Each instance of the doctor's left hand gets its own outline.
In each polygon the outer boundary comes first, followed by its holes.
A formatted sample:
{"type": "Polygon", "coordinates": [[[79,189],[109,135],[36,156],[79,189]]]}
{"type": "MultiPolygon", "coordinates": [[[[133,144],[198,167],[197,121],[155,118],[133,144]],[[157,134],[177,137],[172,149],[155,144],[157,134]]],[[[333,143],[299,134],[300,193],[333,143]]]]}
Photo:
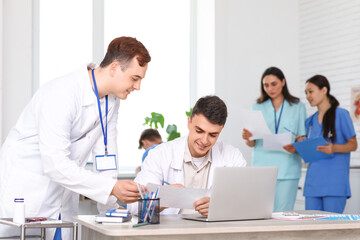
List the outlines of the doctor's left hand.
{"type": "Polygon", "coordinates": [[[112,190],[111,195],[115,196],[120,202],[125,203],[130,203],[135,202],[140,198],[140,194],[138,190],[137,184],[135,182],[128,180],[118,180],[114,186],[112,190]]]}
{"type": "Polygon", "coordinates": [[[205,197],[198,200],[195,202],[194,203],[195,210],[199,212],[200,214],[204,216],[208,216],[208,212],[210,200],[210,197],[205,197]]]}
{"type": "Polygon", "coordinates": [[[326,154],[331,154],[335,152],[334,149],[334,145],[332,143],[328,142],[327,141],[328,145],[319,146],[317,147],[317,151],[320,151],[326,154]]]}

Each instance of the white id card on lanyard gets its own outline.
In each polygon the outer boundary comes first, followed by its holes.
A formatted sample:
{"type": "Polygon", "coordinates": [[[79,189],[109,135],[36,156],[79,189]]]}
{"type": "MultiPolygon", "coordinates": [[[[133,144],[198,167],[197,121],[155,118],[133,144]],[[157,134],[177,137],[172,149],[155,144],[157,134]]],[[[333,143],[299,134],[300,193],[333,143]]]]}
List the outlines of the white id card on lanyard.
{"type": "Polygon", "coordinates": [[[108,156],[102,155],[98,155],[96,156],[95,157],[95,162],[96,170],[98,171],[113,170],[117,170],[116,155],[106,155],[108,156]]]}
{"type": "Polygon", "coordinates": [[[103,123],[101,110],[99,96],[95,79],[94,70],[93,68],[92,70],[92,74],[94,86],[94,91],[97,98],[98,107],[101,126],[102,128],[102,132],[104,137],[105,155],[96,155],[95,158],[95,162],[96,170],[98,171],[113,170],[117,170],[116,155],[108,155],[107,146],[107,125],[108,105],[108,97],[106,94],[105,99],[105,128],[103,123]]]}

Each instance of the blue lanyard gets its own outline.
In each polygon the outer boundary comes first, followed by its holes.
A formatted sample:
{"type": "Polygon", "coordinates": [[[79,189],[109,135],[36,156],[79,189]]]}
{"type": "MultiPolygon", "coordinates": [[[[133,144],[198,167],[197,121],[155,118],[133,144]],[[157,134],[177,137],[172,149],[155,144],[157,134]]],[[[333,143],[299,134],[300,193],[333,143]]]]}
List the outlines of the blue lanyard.
{"type": "Polygon", "coordinates": [[[92,74],[94,86],[95,91],[94,91],[97,98],[98,107],[99,111],[100,121],[104,138],[105,152],[105,156],[109,155],[108,154],[107,147],[107,124],[108,106],[108,95],[105,96],[105,105],[106,105],[105,109],[106,113],[106,117],[105,121],[106,121],[105,129],[104,131],[104,126],[102,118],[101,108],[99,96],[95,79],[94,73],[94,69],[92,69],[92,74]]]}
{"type": "Polygon", "coordinates": [[[284,105],[284,103],[285,99],[284,99],[282,104],[279,117],[278,121],[276,121],[276,111],[274,107],[274,113],[275,129],[275,134],[279,133],[278,132],[279,127],[281,118],[284,105]]]}

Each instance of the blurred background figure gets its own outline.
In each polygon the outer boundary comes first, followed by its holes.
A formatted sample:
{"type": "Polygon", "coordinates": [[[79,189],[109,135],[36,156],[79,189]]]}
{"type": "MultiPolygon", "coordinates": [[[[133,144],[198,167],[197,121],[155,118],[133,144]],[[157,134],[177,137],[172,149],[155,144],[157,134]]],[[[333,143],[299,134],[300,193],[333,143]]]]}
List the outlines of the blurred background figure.
{"type": "MultiPolygon", "coordinates": [[[[142,162],[144,161],[147,156],[149,151],[154,148],[158,145],[162,143],[162,139],[161,136],[157,130],[152,128],[148,128],[150,129],[145,129],[141,134],[139,141],[139,149],[145,149],[145,151],[142,157],[142,162]]],[[[137,167],[135,171],[136,175],[141,169],[140,165],[139,167],[137,167]]]]}

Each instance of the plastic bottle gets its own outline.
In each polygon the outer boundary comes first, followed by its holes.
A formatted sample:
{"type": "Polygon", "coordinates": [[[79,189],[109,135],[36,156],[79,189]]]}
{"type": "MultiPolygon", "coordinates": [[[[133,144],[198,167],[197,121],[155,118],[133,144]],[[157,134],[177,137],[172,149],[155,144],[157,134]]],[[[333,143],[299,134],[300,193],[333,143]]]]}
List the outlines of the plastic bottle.
{"type": "Polygon", "coordinates": [[[25,222],[25,207],[24,198],[15,198],[14,201],[13,222],[15,223],[24,224],[25,222]]]}

